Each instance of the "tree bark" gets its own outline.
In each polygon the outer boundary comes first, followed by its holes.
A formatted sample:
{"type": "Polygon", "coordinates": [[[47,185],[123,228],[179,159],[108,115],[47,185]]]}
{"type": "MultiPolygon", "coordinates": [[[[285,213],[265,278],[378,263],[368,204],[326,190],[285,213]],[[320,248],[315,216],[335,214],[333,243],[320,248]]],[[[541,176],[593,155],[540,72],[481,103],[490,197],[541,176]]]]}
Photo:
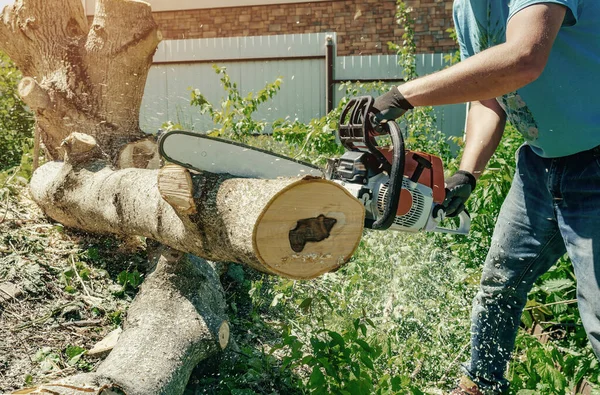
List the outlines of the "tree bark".
{"type": "Polygon", "coordinates": [[[3,11],[0,26],[0,46],[15,63],[26,77],[21,85],[20,94],[36,114],[37,125],[48,157],[52,159],[62,159],[59,147],[63,140],[73,132],[85,133],[94,137],[107,155],[114,161],[123,145],[145,137],[139,126],[139,111],[148,71],[155,51],[161,37],[148,4],[138,0],[98,0],[94,20],[90,28],[80,0],[18,0],[11,6],[7,6],[3,11]]]}

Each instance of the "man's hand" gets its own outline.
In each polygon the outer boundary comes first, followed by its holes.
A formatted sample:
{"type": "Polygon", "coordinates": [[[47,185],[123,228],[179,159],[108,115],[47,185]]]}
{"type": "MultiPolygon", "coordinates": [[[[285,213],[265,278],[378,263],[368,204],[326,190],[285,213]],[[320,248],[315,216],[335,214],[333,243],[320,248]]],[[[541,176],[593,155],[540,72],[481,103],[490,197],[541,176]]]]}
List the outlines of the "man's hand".
{"type": "Polygon", "coordinates": [[[446,197],[442,205],[447,217],[454,217],[461,213],[464,210],[466,202],[470,196],[476,185],[476,179],[469,171],[460,170],[446,180],[446,197]]]}
{"type": "Polygon", "coordinates": [[[403,96],[395,85],[390,91],[376,98],[373,106],[374,108],[374,113],[373,122],[378,125],[385,121],[394,120],[400,117],[409,110],[414,108],[403,96]]]}

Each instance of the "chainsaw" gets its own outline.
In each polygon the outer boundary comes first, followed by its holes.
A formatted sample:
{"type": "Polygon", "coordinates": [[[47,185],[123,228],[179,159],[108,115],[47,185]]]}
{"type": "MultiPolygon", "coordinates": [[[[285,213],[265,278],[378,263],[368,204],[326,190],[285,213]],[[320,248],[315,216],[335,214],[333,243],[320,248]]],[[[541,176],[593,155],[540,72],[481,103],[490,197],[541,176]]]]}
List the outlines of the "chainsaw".
{"type": "Polygon", "coordinates": [[[350,99],[342,111],[337,136],[346,151],[341,157],[329,159],[325,169],[281,155],[235,142],[188,131],[172,131],[159,135],[159,152],[165,160],[193,170],[217,173],[227,173],[237,177],[265,178],[308,176],[323,177],[339,184],[364,205],[366,213],[364,226],[369,229],[407,231],[411,232],[432,231],[456,234],[468,234],[470,227],[470,216],[465,210],[459,214],[459,223],[456,229],[439,226],[446,216],[442,204],[445,198],[445,187],[442,161],[439,157],[425,153],[407,150],[399,125],[394,121],[389,121],[375,127],[371,121],[374,100],[370,95],[350,99]],[[377,140],[389,135],[392,146],[379,146],[377,140]]]}

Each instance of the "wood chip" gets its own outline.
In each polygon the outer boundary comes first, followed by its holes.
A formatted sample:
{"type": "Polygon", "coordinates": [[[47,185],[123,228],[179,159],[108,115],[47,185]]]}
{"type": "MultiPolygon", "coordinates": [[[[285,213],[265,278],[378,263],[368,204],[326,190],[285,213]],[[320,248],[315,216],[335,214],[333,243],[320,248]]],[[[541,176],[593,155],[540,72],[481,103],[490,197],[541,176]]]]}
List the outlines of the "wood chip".
{"type": "Polygon", "coordinates": [[[117,328],[111,332],[102,340],[98,343],[90,350],[87,353],[88,356],[96,357],[100,357],[108,353],[113,349],[117,342],[122,332],[122,328],[117,328]]]}
{"type": "Polygon", "coordinates": [[[4,283],[0,283],[0,304],[9,301],[18,297],[22,295],[22,291],[14,284],[10,282],[6,282],[4,283]]]}

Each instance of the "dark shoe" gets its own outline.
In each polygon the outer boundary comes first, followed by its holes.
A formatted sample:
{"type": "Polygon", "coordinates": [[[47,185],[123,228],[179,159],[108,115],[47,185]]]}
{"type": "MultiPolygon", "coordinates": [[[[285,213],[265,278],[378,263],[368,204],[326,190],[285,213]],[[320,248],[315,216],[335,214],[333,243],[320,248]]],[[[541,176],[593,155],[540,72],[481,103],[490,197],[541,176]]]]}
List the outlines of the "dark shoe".
{"type": "Polygon", "coordinates": [[[471,380],[467,377],[463,376],[460,380],[458,387],[453,390],[449,395],[483,395],[483,392],[481,392],[476,384],[471,380]]]}

